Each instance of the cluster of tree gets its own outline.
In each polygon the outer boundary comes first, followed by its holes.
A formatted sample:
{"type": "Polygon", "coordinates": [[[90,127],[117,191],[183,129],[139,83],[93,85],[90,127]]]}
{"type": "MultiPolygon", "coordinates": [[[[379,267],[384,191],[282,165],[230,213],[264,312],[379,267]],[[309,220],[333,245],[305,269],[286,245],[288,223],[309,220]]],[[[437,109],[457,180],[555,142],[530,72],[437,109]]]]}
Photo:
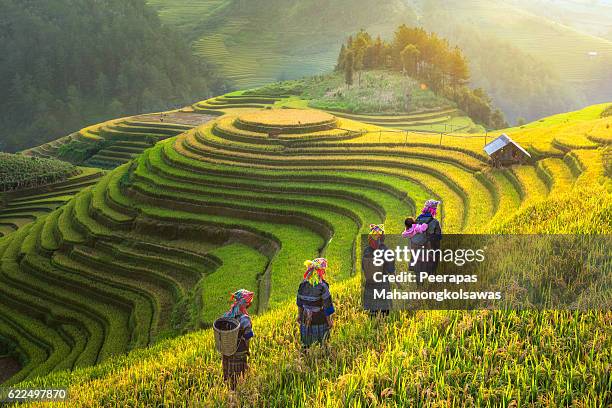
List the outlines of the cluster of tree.
{"type": "Polygon", "coordinates": [[[349,86],[353,84],[355,72],[360,80],[359,72],[363,70],[376,69],[394,70],[417,79],[425,84],[435,92],[452,100],[473,119],[491,128],[499,128],[508,126],[501,111],[492,108],[490,99],[482,89],[471,90],[467,85],[470,78],[468,63],[460,48],[451,46],[448,41],[421,28],[402,25],[395,31],[392,41],[384,41],[379,36],[375,39],[363,29],[354,36],[350,36],[346,43],[342,45],[336,67],[337,71],[344,72],[346,82],[349,86]]]}
{"type": "Polygon", "coordinates": [[[41,144],[74,131],[88,124],[119,116],[177,106],[221,91],[218,80],[206,64],[192,55],[190,48],[182,39],[162,25],[157,15],[144,0],[0,0],[0,88],[4,94],[0,101],[0,150],[14,151],[41,144]]]}

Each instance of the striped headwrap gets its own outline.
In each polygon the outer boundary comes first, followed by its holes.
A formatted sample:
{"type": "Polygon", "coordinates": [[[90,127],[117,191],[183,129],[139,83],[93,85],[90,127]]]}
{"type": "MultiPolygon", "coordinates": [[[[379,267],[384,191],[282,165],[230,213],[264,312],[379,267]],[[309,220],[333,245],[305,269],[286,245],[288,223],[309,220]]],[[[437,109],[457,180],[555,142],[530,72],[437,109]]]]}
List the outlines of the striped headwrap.
{"type": "Polygon", "coordinates": [[[249,291],[245,289],[240,289],[231,295],[230,301],[233,301],[232,305],[229,310],[225,315],[225,317],[234,318],[241,314],[248,315],[247,309],[251,304],[255,293],[249,291]]]}
{"type": "Polygon", "coordinates": [[[437,208],[440,203],[440,201],[439,201],[431,199],[425,202],[424,207],[422,211],[423,214],[429,213],[432,217],[435,217],[437,213],[437,208]]]}
{"type": "Polygon", "coordinates": [[[308,260],[303,263],[307,268],[303,277],[310,282],[312,286],[316,286],[323,279],[328,263],[325,258],[317,258],[313,260],[308,260]]]}
{"type": "Polygon", "coordinates": [[[370,231],[368,237],[368,242],[370,246],[374,249],[378,248],[380,244],[380,238],[385,235],[384,234],[384,224],[370,224],[370,231]]]}

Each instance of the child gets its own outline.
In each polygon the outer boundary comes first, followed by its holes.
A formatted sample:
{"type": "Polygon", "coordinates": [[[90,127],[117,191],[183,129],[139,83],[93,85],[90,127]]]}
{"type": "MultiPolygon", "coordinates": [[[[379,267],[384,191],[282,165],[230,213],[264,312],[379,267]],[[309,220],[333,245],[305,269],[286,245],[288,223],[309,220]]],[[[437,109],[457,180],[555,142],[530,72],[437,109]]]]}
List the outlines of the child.
{"type": "Polygon", "coordinates": [[[414,219],[409,217],[405,219],[405,230],[402,234],[402,237],[411,239],[417,234],[424,233],[428,228],[428,224],[419,224],[415,223],[414,219]]]}

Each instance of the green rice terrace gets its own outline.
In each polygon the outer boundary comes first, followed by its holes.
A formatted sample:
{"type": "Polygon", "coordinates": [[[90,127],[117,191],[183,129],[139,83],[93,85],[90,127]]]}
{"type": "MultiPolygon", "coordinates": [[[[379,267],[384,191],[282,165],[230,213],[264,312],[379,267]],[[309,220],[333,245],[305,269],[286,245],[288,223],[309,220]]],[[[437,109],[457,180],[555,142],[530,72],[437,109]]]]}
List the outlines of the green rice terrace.
{"type": "Polygon", "coordinates": [[[347,87],[341,74],[337,73],[324,75],[298,80],[281,82],[250,90],[236,92],[196,103],[192,107],[195,111],[215,115],[234,112],[238,109],[247,109],[273,107],[312,108],[326,111],[338,117],[387,128],[428,133],[484,133],[484,127],[475,123],[472,119],[456,107],[455,103],[434,93],[410,77],[385,71],[372,70],[360,73],[360,78],[353,86],[347,87]]]}
{"type": "Polygon", "coordinates": [[[159,141],[179,134],[211,119],[211,117],[204,115],[195,115],[183,112],[170,112],[161,114],[149,114],[113,120],[87,127],[73,134],[49,143],[24,151],[23,154],[39,157],[51,157],[56,158],[80,165],[105,169],[111,169],[128,162],[159,141]]]}
{"type": "Polygon", "coordinates": [[[0,153],[0,166],[3,170],[0,174],[0,237],[7,235],[43,216],[49,213],[69,200],[76,193],[87,186],[94,184],[103,173],[98,169],[78,168],[66,162],[56,160],[0,153]]]}
{"type": "MultiPolygon", "coordinates": [[[[423,200],[434,197],[442,201],[441,218],[445,233],[583,233],[612,231],[609,167],[612,117],[600,117],[608,103],[505,131],[532,153],[532,164],[492,169],[483,150],[486,134],[458,133],[439,135],[380,127],[381,118],[362,123],[360,117],[306,109],[303,100],[288,94],[271,96],[255,91],[231,94],[197,103],[161,123],[132,118],[109,122],[82,130],[64,144],[113,142],[84,161],[116,167],[54,211],[0,239],[0,348],[20,364],[5,376],[6,384],[68,386],[72,406],[134,406],[173,405],[185,400],[189,406],[221,406],[231,398],[236,404],[294,406],[302,401],[329,406],[410,405],[425,397],[450,404],[470,400],[477,405],[534,404],[604,406],[611,397],[610,312],[419,312],[393,316],[387,324],[366,318],[359,305],[359,237],[371,223],[385,223],[388,234],[401,232],[404,218],[418,211],[423,200]],[[299,354],[296,338],[294,292],[302,277],[303,261],[321,255],[329,260],[328,276],[338,304],[338,321],[324,365],[315,354],[299,354]],[[227,308],[228,291],[241,286],[255,291],[256,333],[251,374],[241,390],[232,395],[222,381],[210,323],[227,308]],[[106,151],[125,141],[138,143],[139,155],[118,160],[106,151]],[[177,123],[180,114],[194,121],[177,123]],[[153,134],[156,144],[145,144],[153,134]],[[208,114],[221,116],[208,122],[208,114]]],[[[382,123],[388,125],[416,120],[412,117],[382,123]]],[[[62,145],[49,155],[62,157],[62,145]]],[[[39,147],[30,154],[48,154],[39,147]]]]}

